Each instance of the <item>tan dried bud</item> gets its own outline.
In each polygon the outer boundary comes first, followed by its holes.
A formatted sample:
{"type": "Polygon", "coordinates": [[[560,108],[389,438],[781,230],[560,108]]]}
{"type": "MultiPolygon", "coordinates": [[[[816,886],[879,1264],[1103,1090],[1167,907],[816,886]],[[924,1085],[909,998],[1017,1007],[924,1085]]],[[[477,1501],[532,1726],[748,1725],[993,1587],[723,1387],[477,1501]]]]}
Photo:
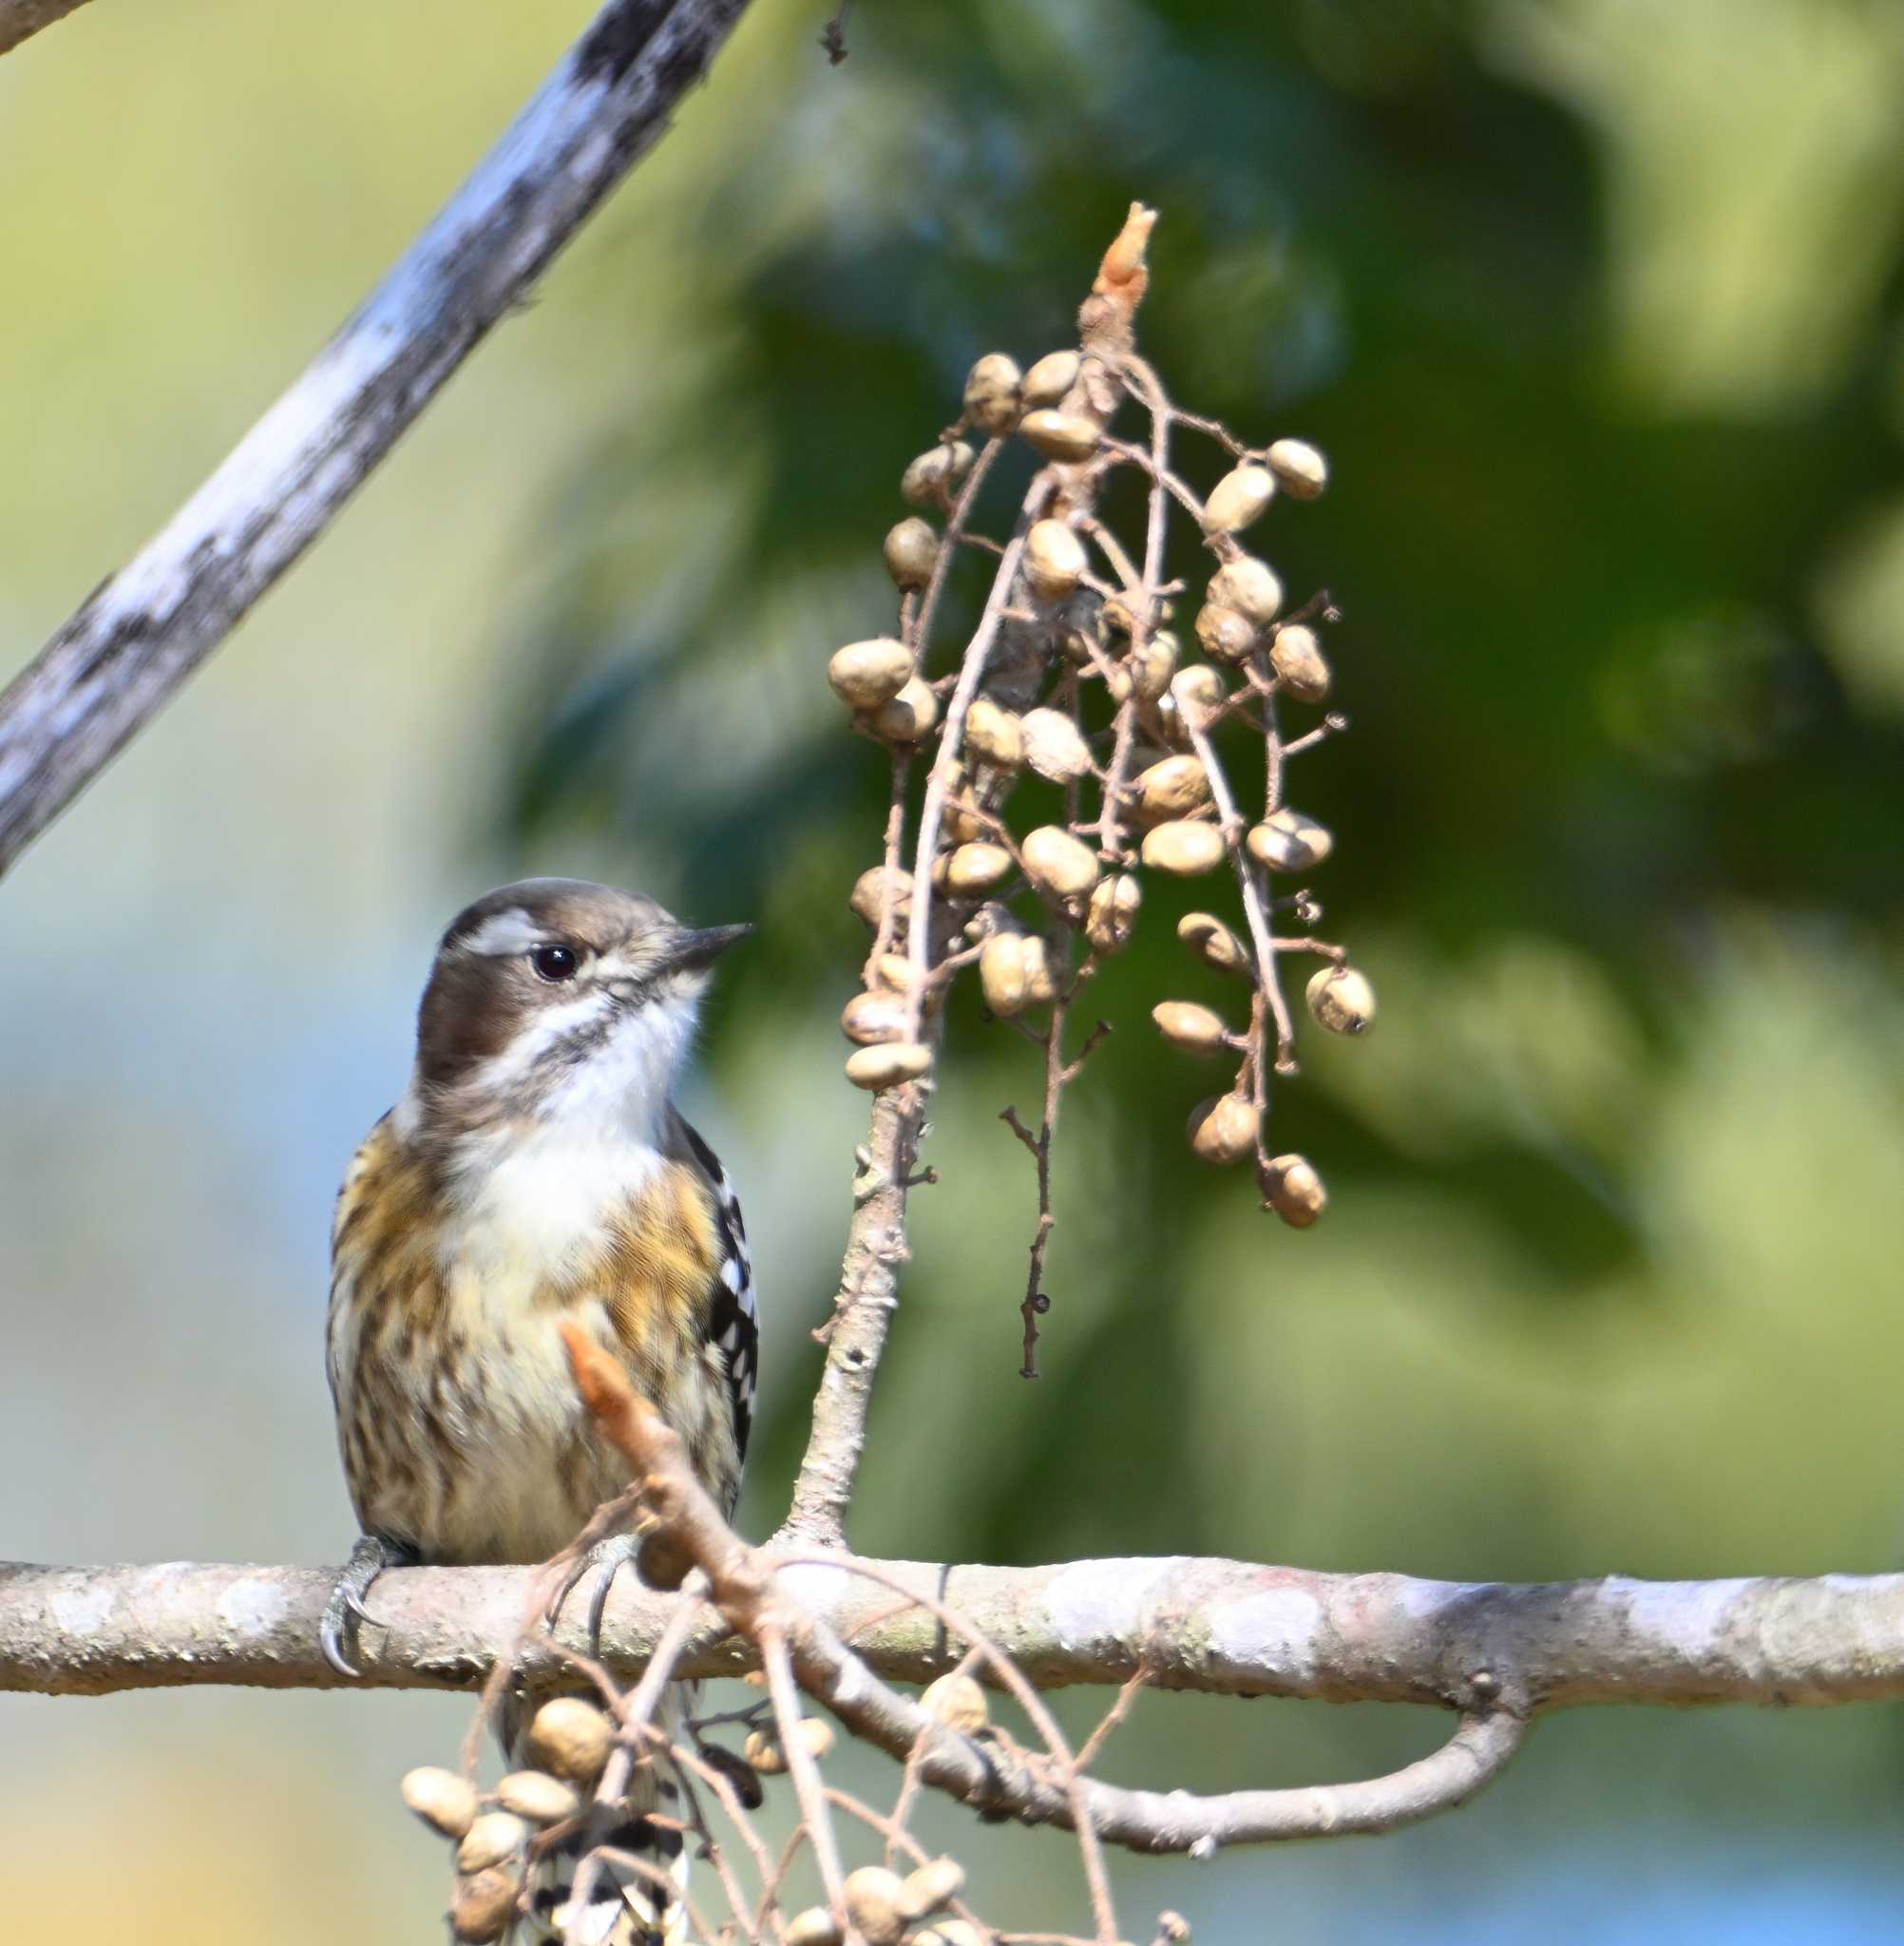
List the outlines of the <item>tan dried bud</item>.
{"type": "Polygon", "coordinates": [[[941,505],[954,493],[969,472],[974,458],[973,448],[962,441],[942,443],[916,457],[906,467],[901,483],[901,495],[909,505],[923,507],[941,505]]]}
{"type": "Polygon", "coordinates": [[[404,1804],[424,1822],[447,1838],[459,1839],[469,1829],[480,1809],[476,1792],[462,1776],[438,1766],[422,1766],[407,1772],[402,1781],[401,1792],[404,1804]]]}
{"type": "Polygon", "coordinates": [[[955,844],[979,841],[989,836],[992,828],[967,792],[948,797],[945,803],[942,825],[942,835],[955,844]]]}
{"type": "Polygon", "coordinates": [[[528,1769],[510,1772],[498,1781],[495,1794],[501,1808],[535,1824],[549,1824],[562,1822],[577,1814],[582,1800],[573,1785],[540,1770],[528,1769]]]}
{"type": "Polygon", "coordinates": [[[981,949],[979,970],[981,992],[988,1009],[1001,1018],[1013,1018],[1030,1006],[1050,1000],[1053,994],[1047,948],[1041,937],[1000,929],[986,938],[981,949]]]}
{"type": "Polygon", "coordinates": [[[1372,985],[1361,972],[1351,966],[1327,966],[1314,974],[1306,986],[1306,997],[1311,1015],[1329,1032],[1355,1037],[1367,1031],[1376,1018],[1377,1004],[1372,985]]]}
{"type": "Polygon", "coordinates": [[[476,1818],[459,1844],[456,1859],[458,1871],[468,1874],[503,1863],[520,1852],[526,1841],[531,1828],[526,1820],[506,1810],[487,1812],[476,1818]]]}
{"type": "Polygon", "coordinates": [[[907,1025],[906,1009],[903,1000],[893,992],[868,991],[856,995],[847,1002],[840,1017],[842,1032],[858,1046],[872,1046],[899,1040],[904,1037],[907,1025]]]}
{"type": "Polygon", "coordinates": [[[613,1729],[602,1710],[581,1697],[557,1697],[542,1704],[531,1722],[525,1746],[537,1767],[577,1784],[590,1784],[601,1773],[613,1745],[613,1729]]]}
{"type": "Polygon", "coordinates": [[[1158,1936],[1170,1946],[1187,1946],[1192,1936],[1190,1924],[1182,1915],[1172,1910],[1167,1910],[1159,1914],[1157,1924],[1158,1936]]]}
{"type": "Polygon", "coordinates": [[[1273,1211],[1290,1227],[1304,1229],[1314,1224],[1326,1208],[1327,1196],[1322,1178],[1306,1158],[1295,1153],[1273,1157],[1265,1172],[1264,1190],[1273,1211]]]}
{"type": "Polygon", "coordinates": [[[1078,414],[1045,409],[1027,411],[1019,425],[1019,432],[1046,458],[1064,463],[1080,463],[1090,458],[1100,441],[1099,428],[1091,420],[1078,414]]]}
{"type": "Polygon", "coordinates": [[[1310,870],[1323,863],[1332,854],[1333,837],[1324,826],[1285,806],[1250,830],[1246,843],[1251,855],[1267,869],[1287,872],[1310,870]]]}
{"type": "Polygon", "coordinates": [[[937,719],[938,702],[932,688],[922,678],[915,677],[906,682],[898,693],[873,713],[872,723],[876,734],[886,742],[904,744],[917,743],[928,735],[937,719]]]}
{"type": "Polygon", "coordinates": [[[1304,702],[1320,702],[1327,696],[1330,686],[1330,671],[1314,630],[1303,624],[1285,624],[1275,631],[1270,649],[1270,664],[1282,687],[1294,697],[1304,702]]]}
{"type": "Polygon", "coordinates": [[[1165,1040],[1180,1050],[1202,1056],[1217,1056],[1228,1051],[1230,1043],[1228,1031],[1222,1018],[1211,1009],[1197,1003],[1183,1002],[1164,1002],[1152,1008],[1152,1018],[1165,1040]]]}
{"type": "Polygon", "coordinates": [[[882,1866],[865,1866],[848,1875],[844,1884],[844,1903],[849,1923],[863,1934],[870,1946],[897,1946],[908,1924],[903,1909],[904,1889],[899,1875],[882,1866]]]}
{"type": "Polygon", "coordinates": [[[946,1727],[968,1737],[975,1737],[986,1729],[989,1722],[988,1701],[983,1688],[971,1676],[956,1670],[934,1680],[921,1694],[921,1704],[927,1713],[946,1727]]]}
{"type": "Polygon", "coordinates": [[[1080,353],[1068,350],[1050,353],[1037,360],[1023,377],[1021,391],[1026,408],[1044,408],[1058,406],[1076,382],[1081,367],[1080,353]]]}
{"type": "Polygon", "coordinates": [[[1132,649],[1126,659],[1134,692],[1141,700],[1153,701],[1166,693],[1176,671],[1180,656],[1180,644],[1175,633],[1158,630],[1140,646],[1132,649]]]}
{"type": "Polygon", "coordinates": [[[1024,761],[1024,739],[1019,715],[983,696],[974,697],[966,715],[964,736],[966,750],[972,756],[1005,770],[1017,770],[1024,761]]]}
{"type": "Polygon", "coordinates": [[[943,887],[954,898],[969,898],[992,889],[1003,882],[1015,868],[1011,854],[1002,845],[980,841],[961,845],[945,858],[943,872],[943,887]]]}
{"type": "Polygon", "coordinates": [[[1099,873],[1098,857],[1086,844],[1059,826],[1042,826],[1027,834],[1020,848],[1026,873],[1034,884],[1053,898],[1066,899],[1083,896],[1096,884],[1099,873]]]}
{"type": "Polygon", "coordinates": [[[1145,834],[1141,848],[1142,860],[1146,865],[1177,876],[1194,876],[1209,872],[1221,865],[1228,851],[1222,833],[1214,825],[1203,821],[1182,820],[1159,824],[1145,834]]]}
{"type": "Polygon", "coordinates": [[[1023,554],[1025,573],[1035,592],[1045,601],[1062,600],[1076,589],[1088,565],[1084,546],[1075,531],[1059,520],[1047,519],[1035,522],[1027,535],[1023,554]]]}
{"type": "Polygon", "coordinates": [[[837,651],[829,660],[827,677],[837,695],[856,710],[874,710],[901,693],[914,676],[914,658],[904,643],[888,637],[852,643],[837,651]]]}
{"type": "Polygon", "coordinates": [[[1323,454],[1312,445],[1296,439],[1281,439],[1271,445],[1267,456],[1269,465],[1279,485],[1293,497],[1304,500],[1312,500],[1321,496],[1328,483],[1328,467],[1323,454]]]}
{"type": "Polygon", "coordinates": [[[899,522],[888,531],[884,545],[885,564],[894,582],[902,590],[923,588],[928,584],[940,555],[939,536],[927,522],[915,517],[899,522]]]}
{"type": "Polygon", "coordinates": [[[997,1936],[982,1931],[972,1923],[958,1917],[945,1917],[938,1920],[931,1926],[914,1935],[913,1946],[993,1946],[997,1936]]]}
{"type": "Polygon", "coordinates": [[[902,868],[881,865],[870,868],[857,879],[849,898],[850,908],[870,927],[878,929],[885,903],[890,897],[897,918],[903,920],[909,915],[911,900],[911,875],[902,868]]]}
{"type": "Polygon", "coordinates": [[[765,1728],[756,1728],[750,1731],[744,1741],[743,1753],[746,1762],[759,1774],[769,1776],[783,1775],[788,1767],[785,1751],[776,1734],[765,1728]]]}
{"type": "Polygon", "coordinates": [[[1196,727],[1202,728],[1203,718],[1222,705],[1228,694],[1219,673],[1206,664],[1195,664],[1179,671],[1171,682],[1171,696],[1187,719],[1196,727]]]}
{"type": "MultiPolygon", "coordinates": [[[[889,952],[881,956],[874,969],[880,986],[896,994],[909,995],[915,981],[915,972],[909,957],[904,952],[889,952]]],[[[928,985],[925,991],[924,1002],[928,1010],[937,1004],[939,990],[928,985]]]]}
{"type": "Polygon", "coordinates": [[[1088,906],[1085,931],[1091,947],[1101,956],[1120,954],[1131,943],[1142,897],[1140,882],[1133,876],[1125,872],[1102,880],[1093,891],[1088,906]]]}
{"type": "Polygon", "coordinates": [[[502,1938],[514,1918],[521,1881],[518,1874],[493,1866],[460,1879],[454,1889],[449,1917],[454,1939],[483,1946],[502,1938]]]}
{"type": "Polygon", "coordinates": [[[1227,925],[1214,915],[1203,912],[1190,912],[1178,922],[1177,935],[1199,958],[1219,970],[1246,977],[1252,976],[1251,963],[1242,941],[1227,925]]]}
{"type": "Polygon", "coordinates": [[[1021,409],[1020,372],[1015,361],[1003,353],[990,353],[979,359],[971,369],[964,388],[963,402],[967,415],[982,431],[995,436],[1010,432],[1018,422],[1021,409]]]}
{"type": "Polygon", "coordinates": [[[925,1043],[902,1041],[860,1048],[846,1062],[846,1076],[852,1084],[869,1092],[880,1092],[929,1076],[933,1063],[932,1049],[925,1043]]]}
{"type": "Polygon", "coordinates": [[[1206,603],[1200,610],[1195,620],[1195,631],[1204,652],[1215,660],[1234,665],[1246,661],[1258,642],[1258,632],[1247,619],[1234,609],[1206,603]]]}
{"type": "Polygon", "coordinates": [[[784,1935],[786,1946],[843,1946],[844,1936],[838,1920],[827,1906],[814,1906],[799,1913],[787,1922],[784,1935]]]}
{"type": "Polygon", "coordinates": [[[918,1866],[902,1882],[900,1905],[903,1916],[909,1921],[915,1922],[942,1910],[952,1903],[963,1890],[966,1879],[965,1871],[953,1858],[942,1857],[918,1866]]]}
{"type": "Polygon", "coordinates": [[[1208,529],[1235,532],[1250,526],[1267,507],[1275,492],[1275,478],[1267,468],[1247,462],[1235,467],[1215,485],[1206,504],[1205,525],[1208,529]]]}
{"type": "Polygon", "coordinates": [[[1201,759],[1186,754],[1167,757],[1144,770],[1135,780],[1137,815],[1144,821],[1154,824],[1184,817],[1209,801],[1211,785],[1201,759]]]}
{"type": "Polygon", "coordinates": [[[1254,1102],[1247,1097],[1233,1092],[1200,1102],[1190,1115],[1189,1125],[1190,1145],[1201,1159],[1216,1165],[1233,1164],[1253,1154],[1260,1121],[1254,1102]]]}
{"type": "Polygon", "coordinates": [[[836,1735],[830,1724],[817,1716],[799,1719],[797,1729],[800,1742],[809,1756],[817,1763],[831,1754],[836,1743],[836,1735]]]}
{"type": "Polygon", "coordinates": [[[1026,760],[1032,770],[1051,782],[1068,782],[1089,774],[1093,766],[1088,744],[1069,714],[1042,706],[1026,713],[1021,721],[1026,760]]]}
{"type": "Polygon", "coordinates": [[[1283,604],[1284,593],[1281,582],[1266,563],[1252,556],[1243,555],[1224,564],[1209,583],[1208,601],[1213,605],[1233,609],[1257,627],[1271,620],[1283,604]]]}

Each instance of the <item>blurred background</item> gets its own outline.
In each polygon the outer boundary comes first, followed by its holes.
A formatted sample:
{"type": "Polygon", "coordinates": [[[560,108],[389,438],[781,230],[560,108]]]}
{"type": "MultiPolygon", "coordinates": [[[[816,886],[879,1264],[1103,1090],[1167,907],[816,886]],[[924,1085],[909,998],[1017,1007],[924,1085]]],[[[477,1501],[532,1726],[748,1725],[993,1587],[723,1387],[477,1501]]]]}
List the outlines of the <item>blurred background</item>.
{"type": "MultiPolygon", "coordinates": [[[[1474,1578],[1882,1571],[1904,1555],[1896,1192],[1904,1146],[1904,18],[1888,0],[997,0],[852,9],[843,67],[816,48],[827,5],[762,0],[663,146],[432,410],[315,553],[0,887],[1,1553],[16,1558],[339,1560],[353,1532],[335,1460],[320,1349],[329,1202],[352,1146],[402,1085],[414,999],[444,921],[487,884],[531,869],[638,883],[699,922],[756,918],[766,936],[722,974],[692,1108],[742,1185],[768,1306],[767,1403],[743,1523],[769,1531],[797,1460],[863,1115],[833,1023],[864,940],[843,894],[875,849],[885,766],[839,721],[822,664],[891,613],[878,550],[904,463],[949,418],[973,356],[1053,347],[1133,196],[1161,207],[1144,342],[1185,405],[1327,450],[1336,485],[1256,531],[1290,588],[1335,591],[1338,697],[1354,734],[1302,763],[1298,799],[1340,835],[1317,889],[1384,1002],[1370,1040],[1317,1046],[1274,1123],[1328,1178],[1327,1220],[1297,1236],[1186,1153],[1181,1120],[1207,1082],[1153,1044],[1149,1001],[1216,996],[1153,925],[1099,999],[1123,1026],[1066,1104],[1042,1381],[1015,1376],[1031,1176],[996,1113],[1036,1096],[1027,1048],[959,1020],[856,1530],[868,1552],[1012,1561],[1164,1550],[1474,1578]]],[[[175,5],[87,9],[0,64],[0,677],[172,512],[414,235],[586,19],[587,7],[175,5]]],[[[1574,1712],[1545,1724],[1508,1780],[1465,1812],[1390,1840],[1118,1870],[1127,1929],[1178,1905],[1207,1941],[1893,1940],[1903,1882],[1904,1741],[1894,1708],[1811,1713],[1574,1712]]],[[[13,1936],[283,1942],[433,1938],[447,1866],[394,1797],[406,1765],[449,1759],[469,1707],[452,1698],[201,1692],[0,1705],[0,1897],[13,1936]]],[[[1209,1787],[1346,1777],[1411,1758],[1445,1728],[1432,1712],[1146,1698],[1105,1761],[1113,1777],[1209,1787]]],[[[994,1910],[1026,1925],[1083,1923],[1071,1849],[941,1817],[994,1910]]]]}

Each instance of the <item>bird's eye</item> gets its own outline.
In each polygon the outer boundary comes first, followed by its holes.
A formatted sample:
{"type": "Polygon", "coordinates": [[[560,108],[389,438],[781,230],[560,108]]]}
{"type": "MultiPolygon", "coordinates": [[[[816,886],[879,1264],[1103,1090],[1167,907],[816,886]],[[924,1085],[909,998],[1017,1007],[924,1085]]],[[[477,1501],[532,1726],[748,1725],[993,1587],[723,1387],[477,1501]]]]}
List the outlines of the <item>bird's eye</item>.
{"type": "Polygon", "coordinates": [[[529,955],[534,971],[541,979],[552,983],[562,983],[574,979],[579,963],[577,954],[567,945],[546,944],[534,948],[529,955]]]}

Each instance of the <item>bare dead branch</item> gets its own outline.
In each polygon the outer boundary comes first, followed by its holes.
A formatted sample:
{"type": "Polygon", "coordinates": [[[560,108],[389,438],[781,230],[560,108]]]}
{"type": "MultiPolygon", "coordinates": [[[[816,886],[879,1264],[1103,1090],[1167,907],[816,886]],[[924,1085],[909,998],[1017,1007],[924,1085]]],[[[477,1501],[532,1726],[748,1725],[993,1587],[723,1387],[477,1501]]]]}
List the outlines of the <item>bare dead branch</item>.
{"type": "Polygon", "coordinates": [[[37,32],[66,17],[84,4],[84,0],[0,0],[0,54],[5,54],[37,32]]]}
{"type": "Polygon", "coordinates": [[[655,143],[739,16],[747,0],[612,0],[434,221],[320,354],[157,537],[89,598],[0,696],[0,873],[161,707],[316,538],[488,330],[509,312],[612,188],[655,143]]]}

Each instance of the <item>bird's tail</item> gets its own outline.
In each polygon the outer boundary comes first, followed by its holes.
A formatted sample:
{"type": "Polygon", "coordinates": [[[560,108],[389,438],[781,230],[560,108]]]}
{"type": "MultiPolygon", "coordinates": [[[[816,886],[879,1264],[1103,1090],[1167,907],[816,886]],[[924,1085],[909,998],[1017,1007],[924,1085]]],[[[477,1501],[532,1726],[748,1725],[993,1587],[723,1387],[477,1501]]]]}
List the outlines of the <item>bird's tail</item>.
{"type": "MultiPolygon", "coordinates": [[[[584,1817],[577,1835],[538,1860],[528,1887],[531,1918],[526,1936],[534,1943],[562,1942],[562,1946],[686,1946],[688,1932],[686,1898],[688,1862],[682,1835],[676,1825],[679,1786],[653,1761],[638,1768],[627,1797],[607,1819],[584,1817]],[[583,1856],[599,1846],[608,1855],[600,1860],[584,1910],[574,1910],[574,1892],[583,1856]]],[[[657,1713],[656,1727],[675,1739],[694,1707],[693,1685],[670,1685],[657,1713]]],[[[507,1746],[511,1764],[534,1763],[523,1750],[523,1735],[511,1732],[507,1746]]]]}

